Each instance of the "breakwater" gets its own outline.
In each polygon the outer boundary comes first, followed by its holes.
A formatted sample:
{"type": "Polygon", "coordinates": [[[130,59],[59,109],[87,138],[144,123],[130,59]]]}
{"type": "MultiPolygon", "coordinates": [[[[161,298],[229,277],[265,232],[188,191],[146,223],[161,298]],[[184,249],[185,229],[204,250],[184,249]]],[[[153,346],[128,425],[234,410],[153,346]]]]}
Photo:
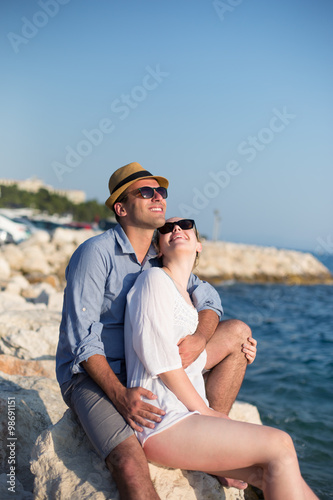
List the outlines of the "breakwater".
{"type": "MultiPolygon", "coordinates": [[[[204,279],[213,283],[230,280],[252,283],[264,283],[268,282],[292,284],[333,284],[333,277],[329,270],[311,254],[297,251],[225,242],[204,241],[199,263],[194,272],[204,279]]],[[[70,257],[79,244],[97,233],[91,230],[76,230],[57,228],[52,237],[48,233],[41,231],[35,234],[29,239],[17,245],[11,244],[0,247],[0,279],[3,284],[13,276],[22,275],[31,283],[45,280],[58,289],[62,289],[64,282],[64,272],[70,257]]]]}

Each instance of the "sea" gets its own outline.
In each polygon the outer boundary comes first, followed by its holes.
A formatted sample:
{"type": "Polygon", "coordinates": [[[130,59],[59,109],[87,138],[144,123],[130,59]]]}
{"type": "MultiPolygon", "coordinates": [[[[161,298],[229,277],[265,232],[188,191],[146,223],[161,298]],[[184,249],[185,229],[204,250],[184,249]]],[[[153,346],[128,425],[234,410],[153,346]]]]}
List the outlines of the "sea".
{"type": "MultiPolygon", "coordinates": [[[[222,300],[225,319],[238,318],[251,326],[253,337],[258,340],[257,357],[253,364],[249,365],[237,399],[257,406],[263,424],[283,429],[292,436],[298,454],[302,476],[321,500],[333,498],[333,285],[291,286],[276,284],[253,285],[231,282],[226,282],[216,287],[222,300]]],[[[333,274],[333,255],[315,255],[333,274]]]]}

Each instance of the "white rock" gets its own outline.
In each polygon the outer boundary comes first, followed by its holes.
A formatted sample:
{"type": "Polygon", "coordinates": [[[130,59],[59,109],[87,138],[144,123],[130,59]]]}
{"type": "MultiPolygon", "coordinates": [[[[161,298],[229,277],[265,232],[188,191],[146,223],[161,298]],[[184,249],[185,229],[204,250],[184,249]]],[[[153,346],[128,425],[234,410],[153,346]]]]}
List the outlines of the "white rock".
{"type": "Polygon", "coordinates": [[[8,489],[13,487],[9,484],[7,482],[9,479],[6,473],[0,474],[0,496],[1,500],[33,500],[33,493],[25,491],[20,481],[16,477],[14,482],[15,486],[14,487],[14,492],[8,489]]]}
{"type": "Polygon", "coordinates": [[[73,244],[75,240],[76,236],[76,230],[71,229],[67,229],[59,227],[54,232],[52,238],[52,242],[54,245],[61,246],[67,244],[73,244]]]}
{"type": "Polygon", "coordinates": [[[28,304],[32,308],[28,310],[11,311],[5,310],[0,316],[0,353],[15,356],[24,359],[49,359],[55,357],[59,334],[59,328],[61,317],[60,312],[52,311],[32,304],[28,304]]]}
{"type": "Polygon", "coordinates": [[[25,290],[23,294],[25,299],[35,304],[44,304],[48,306],[50,299],[52,295],[56,294],[55,288],[50,284],[46,282],[41,282],[36,284],[31,285],[28,289],[25,290]]]}
{"type": "Polygon", "coordinates": [[[36,245],[32,245],[24,249],[24,261],[21,267],[23,272],[27,273],[31,273],[38,272],[44,274],[50,274],[50,267],[40,247],[36,245]]]}
{"type": "Polygon", "coordinates": [[[56,292],[49,296],[48,306],[47,306],[49,310],[62,312],[63,303],[63,299],[64,295],[63,292],[56,292]]]}
{"type": "Polygon", "coordinates": [[[2,256],[3,256],[10,266],[11,269],[14,270],[18,271],[20,270],[24,260],[24,254],[22,250],[20,249],[19,245],[11,244],[7,244],[9,245],[4,245],[1,251],[2,256]]]}
{"type": "Polygon", "coordinates": [[[27,241],[26,239],[27,244],[35,245],[36,244],[44,244],[49,242],[51,238],[49,233],[47,231],[43,230],[37,230],[27,241]]]}
{"type": "MultiPolygon", "coordinates": [[[[31,492],[29,496],[13,496],[9,498],[31,498],[33,483],[33,477],[29,468],[29,462],[31,451],[38,435],[45,429],[59,420],[67,408],[61,397],[58,384],[55,380],[39,377],[27,377],[10,375],[0,372],[0,428],[6,431],[0,433],[0,458],[1,470],[8,473],[8,457],[7,453],[8,435],[8,398],[15,403],[14,407],[15,417],[15,432],[16,442],[15,453],[17,462],[16,467],[16,476],[26,492],[31,492]]],[[[0,486],[0,492],[4,488],[0,486]]],[[[1,499],[6,497],[1,495],[1,499]]]]}
{"type": "MultiPolygon", "coordinates": [[[[68,410],[59,422],[42,433],[38,438],[31,457],[31,470],[35,476],[34,489],[35,500],[39,500],[47,498],[73,498],[83,500],[93,499],[119,499],[118,492],[109,472],[104,463],[96,453],[89,442],[81,428],[73,418],[72,412],[68,410]]],[[[149,464],[151,477],[158,494],[162,500],[205,500],[212,500],[224,498],[228,500],[244,499],[244,493],[233,488],[223,489],[215,478],[200,472],[192,472],[170,469],[149,464]]],[[[257,425],[261,423],[257,410],[250,405],[236,402],[233,408],[233,418],[254,421],[257,425]]]]}
{"type": "Polygon", "coordinates": [[[100,233],[93,230],[85,229],[79,230],[75,230],[67,228],[57,228],[54,233],[52,238],[52,242],[59,247],[68,244],[74,244],[76,247],[82,243],[89,238],[90,238],[100,233]]]}
{"type": "Polygon", "coordinates": [[[225,242],[219,242],[203,241],[203,250],[200,256],[199,263],[195,270],[195,272],[204,278],[233,278],[241,280],[244,279],[251,281],[258,279],[269,281],[278,279],[279,281],[297,276],[301,280],[328,280],[332,278],[327,268],[312,255],[308,253],[289,250],[279,250],[273,247],[263,247],[225,242]]]}
{"type": "Polygon", "coordinates": [[[4,258],[0,256],[0,279],[2,280],[6,280],[10,277],[11,271],[11,269],[9,263],[4,258]]]}
{"type": "MultiPolygon", "coordinates": [[[[24,298],[20,296],[15,293],[5,291],[0,293],[0,312],[13,311],[19,311],[30,310],[34,309],[33,304],[28,303],[24,298]]],[[[0,317],[0,324],[1,322],[1,315],[0,317]]]]}
{"type": "Polygon", "coordinates": [[[19,275],[12,276],[9,281],[6,287],[6,292],[19,295],[22,291],[28,289],[30,286],[30,284],[26,278],[22,275],[18,274],[19,275]]]}

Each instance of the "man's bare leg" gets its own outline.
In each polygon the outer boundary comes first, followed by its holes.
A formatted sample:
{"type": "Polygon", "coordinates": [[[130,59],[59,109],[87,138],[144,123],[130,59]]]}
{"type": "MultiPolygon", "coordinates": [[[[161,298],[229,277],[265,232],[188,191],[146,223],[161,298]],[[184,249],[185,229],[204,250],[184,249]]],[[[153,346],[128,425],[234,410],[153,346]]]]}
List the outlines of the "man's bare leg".
{"type": "Polygon", "coordinates": [[[131,436],[120,444],[110,453],[106,459],[106,463],[117,485],[121,500],[160,500],[156,492],[151,481],[149,471],[147,460],[142,448],[135,436],[131,436]]]}
{"type": "Polygon", "coordinates": [[[206,368],[212,370],[206,376],[206,393],[211,407],[220,412],[228,415],[240,389],[245,373],[247,365],[247,361],[244,354],[241,349],[243,345],[251,335],[251,330],[246,324],[238,320],[227,320],[220,322],[214,334],[206,346],[207,356],[207,361],[206,368]]]}

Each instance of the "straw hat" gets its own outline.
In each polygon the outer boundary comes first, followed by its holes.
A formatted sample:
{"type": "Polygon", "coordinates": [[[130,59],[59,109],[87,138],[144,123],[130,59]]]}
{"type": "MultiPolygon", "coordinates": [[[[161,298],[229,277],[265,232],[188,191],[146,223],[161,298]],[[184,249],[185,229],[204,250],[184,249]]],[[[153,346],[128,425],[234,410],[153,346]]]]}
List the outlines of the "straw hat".
{"type": "Polygon", "coordinates": [[[113,210],[113,206],[122,193],[132,184],[142,179],[154,179],[158,182],[160,186],[167,188],[169,184],[168,180],[165,177],[155,176],[148,171],[144,169],[140,164],[136,162],[132,162],[116,170],[111,176],[109,182],[110,197],[106,200],[105,205],[113,210]]]}

